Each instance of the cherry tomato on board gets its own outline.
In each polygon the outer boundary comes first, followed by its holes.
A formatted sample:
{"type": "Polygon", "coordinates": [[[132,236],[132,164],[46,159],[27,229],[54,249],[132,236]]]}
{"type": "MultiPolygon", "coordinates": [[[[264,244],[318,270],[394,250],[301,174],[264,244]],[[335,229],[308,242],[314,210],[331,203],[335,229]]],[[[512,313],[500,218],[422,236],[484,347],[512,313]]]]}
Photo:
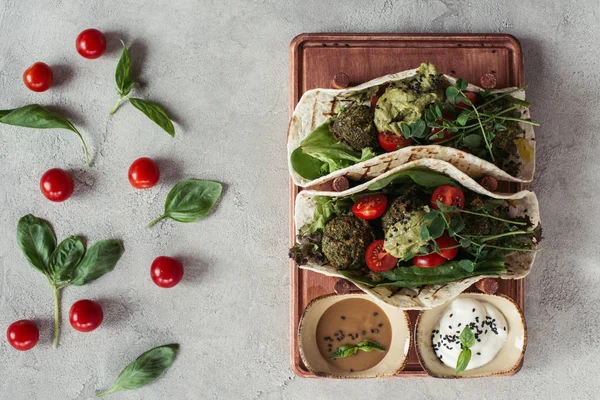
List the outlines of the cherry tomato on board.
{"type": "Polygon", "coordinates": [[[401,148],[409,146],[412,144],[412,139],[407,139],[400,135],[398,135],[392,132],[379,132],[378,138],[380,145],[385,151],[390,152],[395,151],[401,148]]]}
{"type": "Polygon", "coordinates": [[[11,346],[20,351],[26,351],[32,349],[37,343],[39,339],[39,332],[38,328],[34,322],[29,320],[19,320],[10,325],[7,330],[7,340],[11,346]]]}
{"type": "Polygon", "coordinates": [[[437,253],[432,253],[427,255],[415,256],[412,260],[413,266],[421,268],[430,268],[438,266],[446,262],[448,260],[441,255],[437,253]]]}
{"type": "MultiPolygon", "coordinates": [[[[469,101],[474,105],[476,101],[477,97],[477,94],[474,92],[463,92],[469,101]]],[[[457,107],[470,109],[473,107],[470,105],[468,105],[464,102],[459,102],[457,105],[457,107]]]]}
{"type": "Polygon", "coordinates": [[[50,88],[53,82],[53,74],[51,68],[46,64],[42,62],[36,62],[24,71],[23,76],[23,80],[26,87],[35,92],[43,92],[50,88]]]}
{"type": "Polygon", "coordinates": [[[178,260],[174,258],[165,256],[159,256],[152,263],[150,272],[153,282],[158,286],[162,288],[170,288],[176,286],[181,280],[184,273],[183,264],[178,260]]]}
{"type": "Polygon", "coordinates": [[[156,185],[160,177],[160,170],[156,163],[151,158],[143,157],[134,161],[129,168],[128,175],[129,180],[132,186],[139,189],[150,188],[156,185]]]}
{"type": "Polygon", "coordinates": [[[372,243],[368,247],[365,254],[367,265],[369,269],[375,272],[383,272],[388,271],[392,269],[397,265],[398,259],[387,253],[383,247],[384,243],[384,240],[377,240],[372,243]]]}
{"type": "Polygon", "coordinates": [[[465,202],[465,198],[464,194],[461,189],[453,186],[443,185],[436,188],[433,193],[431,199],[431,206],[435,209],[439,209],[436,201],[441,201],[446,207],[455,206],[459,208],[463,210],[465,202]]]}
{"type": "Polygon", "coordinates": [[[441,251],[440,252],[441,256],[448,260],[455,258],[458,253],[458,247],[458,243],[455,239],[451,237],[445,232],[442,236],[435,240],[436,244],[437,244],[441,251]]]}
{"type": "Polygon", "coordinates": [[[47,171],[43,174],[40,180],[40,188],[44,196],[48,199],[54,202],[61,202],[67,200],[72,194],[74,190],[74,183],[70,175],[65,171],[59,168],[55,168],[47,171]]]}
{"type": "Polygon", "coordinates": [[[102,308],[99,304],[91,300],[84,299],[76,302],[71,307],[69,316],[71,325],[75,330],[82,332],[91,332],[101,325],[104,316],[102,308]]]}
{"type": "Polygon", "coordinates": [[[352,207],[352,211],[354,215],[361,219],[367,220],[371,220],[379,218],[385,211],[387,206],[388,201],[386,196],[382,194],[372,194],[361,197],[354,203],[352,207]]]}
{"type": "Polygon", "coordinates": [[[103,33],[96,29],[86,29],[79,34],[76,40],[76,48],[79,54],[85,58],[90,59],[96,59],[103,55],[106,49],[106,39],[103,33]]]}

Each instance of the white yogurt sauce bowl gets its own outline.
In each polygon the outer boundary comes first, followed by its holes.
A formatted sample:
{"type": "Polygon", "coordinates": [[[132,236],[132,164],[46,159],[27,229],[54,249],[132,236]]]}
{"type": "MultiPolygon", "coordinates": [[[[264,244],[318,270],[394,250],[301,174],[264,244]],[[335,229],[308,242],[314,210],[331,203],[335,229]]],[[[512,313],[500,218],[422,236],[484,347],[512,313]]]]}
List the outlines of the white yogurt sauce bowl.
{"type": "MultiPolygon", "coordinates": [[[[454,367],[450,367],[439,360],[437,355],[433,348],[433,343],[437,343],[437,336],[432,342],[432,332],[437,329],[442,322],[445,329],[450,330],[445,324],[451,325],[452,318],[448,318],[451,311],[447,310],[451,303],[444,304],[430,310],[423,311],[419,314],[415,328],[415,341],[417,352],[421,365],[430,376],[441,378],[469,378],[505,375],[512,375],[519,371],[526,347],[526,325],[524,317],[520,309],[511,298],[501,295],[493,295],[477,293],[464,293],[456,298],[465,305],[467,300],[475,300],[481,303],[483,310],[476,309],[477,314],[486,312],[485,308],[487,304],[492,311],[494,306],[501,313],[505,320],[497,319],[496,327],[502,331],[499,336],[494,338],[504,343],[493,359],[481,366],[477,365],[457,374],[454,367]],[[507,329],[506,336],[502,333],[505,324],[507,329]]],[[[476,351],[485,352],[485,348],[475,348],[472,360],[477,359],[476,351]]],[[[453,326],[453,331],[461,331],[465,327],[459,327],[453,326]]]]}

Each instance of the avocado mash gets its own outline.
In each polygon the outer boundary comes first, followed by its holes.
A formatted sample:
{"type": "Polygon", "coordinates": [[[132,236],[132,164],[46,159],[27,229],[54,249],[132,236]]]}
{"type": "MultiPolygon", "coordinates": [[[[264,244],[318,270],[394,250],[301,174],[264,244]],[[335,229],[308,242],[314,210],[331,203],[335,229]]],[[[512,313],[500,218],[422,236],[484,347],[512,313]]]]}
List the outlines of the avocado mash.
{"type": "Polygon", "coordinates": [[[416,210],[406,214],[404,218],[398,221],[387,230],[385,235],[384,248],[388,253],[397,258],[402,259],[409,253],[418,254],[421,246],[427,245],[428,240],[421,240],[420,235],[421,230],[424,223],[424,217],[428,212],[424,210],[416,210]]]}

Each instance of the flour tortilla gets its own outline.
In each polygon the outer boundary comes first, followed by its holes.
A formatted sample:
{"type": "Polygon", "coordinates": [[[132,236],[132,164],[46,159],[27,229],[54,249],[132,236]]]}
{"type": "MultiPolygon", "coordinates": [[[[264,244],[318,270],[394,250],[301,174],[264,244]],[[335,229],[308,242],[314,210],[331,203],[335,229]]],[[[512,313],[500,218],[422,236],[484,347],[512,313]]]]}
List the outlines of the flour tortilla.
{"type": "MultiPolygon", "coordinates": [[[[304,187],[320,185],[338,176],[360,176],[366,179],[372,178],[388,170],[413,160],[425,158],[434,158],[449,162],[474,179],[481,178],[483,170],[488,175],[504,181],[519,182],[529,182],[533,179],[535,164],[535,135],[532,125],[520,123],[520,127],[524,132],[524,144],[519,149],[520,170],[518,176],[512,176],[491,163],[468,153],[450,147],[434,145],[416,146],[411,146],[389,153],[385,153],[367,161],[339,170],[320,178],[310,181],[302,177],[294,171],[290,159],[292,152],[300,146],[303,139],[307,137],[314,129],[328,120],[350,95],[367,88],[410,77],[416,74],[417,68],[381,77],[352,88],[343,90],[329,89],[315,89],[305,92],[298,103],[290,121],[287,141],[289,170],[295,184],[304,187]]],[[[510,94],[516,98],[525,100],[525,90],[518,90],[510,94]]],[[[520,107],[522,118],[529,120],[530,116],[528,108],[520,107]]],[[[480,91],[484,89],[470,83],[466,91],[480,91]]],[[[455,84],[456,78],[443,74],[443,79],[451,84],[455,84]]],[[[506,88],[492,91],[497,93],[517,90],[516,88],[506,88]]]]}
{"type": "MultiPolygon", "coordinates": [[[[421,159],[406,163],[387,172],[368,182],[342,192],[324,192],[304,190],[297,195],[295,206],[295,225],[297,234],[301,227],[313,221],[316,204],[314,200],[314,196],[343,197],[368,190],[368,186],[397,172],[414,168],[430,170],[445,174],[453,179],[469,190],[494,198],[509,200],[511,218],[526,215],[531,219],[534,227],[540,223],[538,200],[532,191],[522,191],[512,194],[506,194],[492,193],[486,190],[467,175],[445,161],[434,159],[421,159]]],[[[332,265],[304,265],[299,268],[311,270],[325,275],[338,277],[350,280],[359,288],[373,297],[378,301],[403,309],[412,309],[416,310],[429,309],[450,301],[479,280],[486,277],[498,277],[483,275],[443,284],[431,285],[420,287],[399,289],[383,287],[372,288],[342,276],[332,265]]],[[[508,255],[506,266],[507,272],[499,277],[503,279],[520,279],[525,277],[530,271],[535,258],[535,252],[516,252],[508,255]]]]}

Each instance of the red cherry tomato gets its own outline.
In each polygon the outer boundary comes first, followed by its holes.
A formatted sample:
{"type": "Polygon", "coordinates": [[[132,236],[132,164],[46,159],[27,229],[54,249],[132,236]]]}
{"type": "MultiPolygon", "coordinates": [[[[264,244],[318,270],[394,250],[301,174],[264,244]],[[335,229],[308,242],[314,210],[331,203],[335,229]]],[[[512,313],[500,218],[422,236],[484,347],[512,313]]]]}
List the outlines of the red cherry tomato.
{"type": "Polygon", "coordinates": [[[463,210],[465,202],[465,198],[464,194],[461,189],[453,186],[443,185],[436,188],[433,193],[431,199],[431,206],[435,209],[439,209],[436,201],[441,201],[446,207],[455,206],[459,208],[463,210]]]}
{"type": "Polygon", "coordinates": [[[50,88],[53,82],[53,74],[51,68],[46,64],[42,62],[36,62],[24,71],[23,76],[23,80],[26,87],[35,92],[43,92],[50,88]]]}
{"type": "Polygon", "coordinates": [[[134,161],[130,166],[128,174],[129,180],[132,186],[139,189],[150,188],[156,185],[160,177],[160,170],[156,163],[151,158],[143,157],[134,161]]]}
{"type": "Polygon", "coordinates": [[[456,257],[458,253],[458,247],[454,247],[458,245],[458,243],[455,239],[451,237],[445,232],[441,237],[434,240],[440,249],[440,253],[445,259],[450,260],[456,257]]]}
{"type": "Polygon", "coordinates": [[[82,332],[89,332],[94,330],[101,325],[104,316],[102,308],[99,304],[91,300],[79,300],[73,304],[70,310],[70,323],[75,330],[82,332]]]}
{"type": "Polygon", "coordinates": [[[398,135],[392,132],[382,132],[378,134],[378,138],[380,145],[385,151],[390,152],[395,151],[401,148],[411,145],[413,139],[407,139],[400,135],[398,135]]]}
{"type": "Polygon", "coordinates": [[[74,183],[70,175],[65,171],[59,168],[55,168],[49,170],[42,175],[40,182],[40,188],[44,196],[48,199],[54,202],[61,202],[67,200],[72,194],[74,190],[74,183]]]}
{"type": "MultiPolygon", "coordinates": [[[[467,98],[471,103],[471,104],[475,104],[477,98],[477,94],[474,92],[463,92],[467,98]]],[[[471,105],[467,105],[466,103],[462,102],[461,102],[457,104],[457,107],[462,108],[472,109],[471,105]]]]}
{"type": "Polygon", "coordinates": [[[158,286],[162,288],[171,288],[178,284],[181,280],[184,273],[183,264],[175,258],[163,256],[159,256],[152,263],[150,272],[153,282],[158,286]]]}
{"type": "Polygon", "coordinates": [[[420,268],[430,268],[438,266],[448,261],[441,255],[437,253],[431,253],[431,254],[419,256],[415,256],[412,260],[413,265],[420,268]]]}
{"type": "Polygon", "coordinates": [[[38,328],[34,322],[29,320],[19,320],[10,325],[7,330],[7,340],[11,346],[20,351],[26,351],[32,349],[37,343],[39,339],[39,332],[38,328]]]}
{"type": "Polygon", "coordinates": [[[96,59],[103,55],[106,49],[106,39],[103,33],[96,29],[86,29],[79,34],[76,40],[76,48],[79,54],[85,58],[90,59],[96,59]]]}
{"type": "MultiPolygon", "coordinates": [[[[446,120],[452,121],[456,120],[457,116],[456,112],[454,112],[448,109],[444,108],[442,112],[443,119],[446,120]]],[[[443,136],[440,138],[436,138],[431,141],[435,142],[439,142],[450,138],[456,134],[451,132],[450,133],[447,129],[443,131],[443,136]]],[[[435,135],[443,129],[441,128],[431,128],[430,137],[435,135]]],[[[442,125],[443,120],[435,120],[438,124],[442,125]]]]}
{"type": "Polygon", "coordinates": [[[353,204],[352,209],[352,213],[359,218],[366,220],[371,220],[379,218],[385,211],[387,206],[388,201],[386,196],[382,194],[370,194],[372,195],[367,195],[360,198],[353,204]]]}
{"type": "Polygon", "coordinates": [[[368,268],[375,272],[383,272],[388,271],[392,269],[397,265],[398,259],[387,253],[383,247],[384,243],[384,240],[376,240],[368,247],[365,255],[368,268]]]}

